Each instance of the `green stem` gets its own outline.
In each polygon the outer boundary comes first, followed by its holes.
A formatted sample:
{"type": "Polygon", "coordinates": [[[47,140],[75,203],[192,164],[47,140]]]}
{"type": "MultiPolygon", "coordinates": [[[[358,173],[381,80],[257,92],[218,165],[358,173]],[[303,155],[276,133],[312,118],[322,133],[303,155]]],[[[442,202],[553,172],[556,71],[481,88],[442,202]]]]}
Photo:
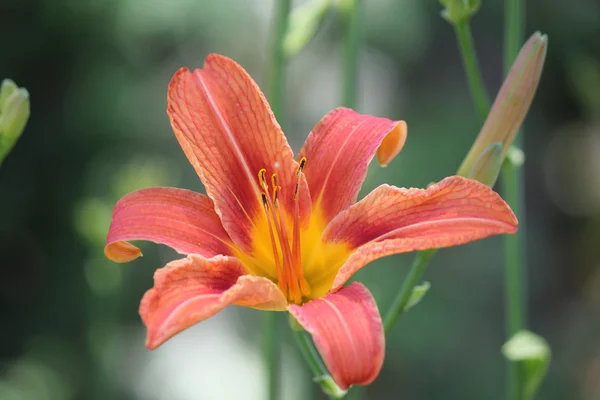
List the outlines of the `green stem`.
{"type": "MultiPolygon", "coordinates": [[[[522,204],[521,176],[520,168],[507,159],[503,165],[501,176],[504,192],[504,197],[520,221],[520,229],[518,234],[504,236],[505,288],[505,300],[506,336],[508,340],[517,332],[524,328],[525,323],[524,312],[524,287],[523,276],[525,271],[521,243],[523,233],[522,204]]],[[[521,388],[522,384],[519,371],[518,363],[513,361],[507,361],[507,399],[512,400],[518,400],[522,392],[521,388]]]]}
{"type": "MultiPolygon", "coordinates": [[[[291,0],[275,0],[275,8],[274,23],[271,42],[268,87],[267,96],[270,102],[273,112],[281,125],[284,126],[284,89],[285,75],[284,71],[285,63],[285,57],[283,47],[283,39],[287,30],[291,5],[291,0]]],[[[265,312],[262,323],[261,332],[263,353],[268,373],[268,400],[276,400],[278,397],[280,349],[280,344],[278,338],[278,315],[274,312],[265,312]]]]}
{"type": "Polygon", "coordinates": [[[309,366],[314,376],[317,377],[326,375],[330,375],[327,369],[324,365],[309,335],[306,331],[302,330],[292,329],[295,338],[302,355],[309,366]]]}
{"type": "MultiPolygon", "coordinates": [[[[505,280],[506,328],[507,340],[511,338],[514,334],[525,326],[524,287],[523,277],[526,275],[523,250],[524,226],[522,211],[524,202],[522,188],[523,182],[522,169],[512,164],[509,156],[504,163],[501,176],[505,199],[512,208],[515,214],[520,221],[520,228],[518,233],[514,235],[508,235],[504,237],[505,266],[505,280]]],[[[505,75],[508,71],[516,58],[523,41],[524,19],[524,3],[520,0],[505,0],[504,65],[505,75]]],[[[522,383],[517,362],[507,361],[507,388],[506,395],[508,400],[518,400],[520,396],[522,383]]],[[[521,135],[517,135],[514,145],[518,147],[522,143],[521,135]]]]}
{"type": "Polygon", "coordinates": [[[437,249],[418,252],[415,258],[407,276],[404,281],[391,306],[385,316],[383,321],[385,333],[388,333],[391,329],[397,320],[404,312],[411,295],[414,287],[418,284],[431,259],[437,251],[437,249]]]}
{"type": "MultiPolygon", "coordinates": [[[[323,363],[319,355],[309,334],[302,329],[291,328],[301,353],[306,362],[309,366],[312,373],[316,380],[318,380],[326,377],[332,380],[327,369],[323,363]]],[[[333,396],[327,397],[332,400],[336,398],[333,396]]]]}
{"type": "Polygon", "coordinates": [[[279,380],[279,341],[277,340],[278,334],[278,328],[277,313],[273,312],[264,312],[261,330],[262,347],[264,360],[268,373],[268,399],[273,400],[277,399],[279,380]]]}
{"type": "Polygon", "coordinates": [[[505,0],[505,16],[504,47],[504,73],[507,74],[516,58],[523,42],[524,20],[524,3],[520,0],[505,0]]]}
{"type": "Polygon", "coordinates": [[[470,25],[468,19],[455,24],[455,29],[460,51],[462,58],[470,92],[475,106],[483,123],[490,110],[490,99],[484,84],[482,78],[474,46],[470,25]]]}
{"type": "Polygon", "coordinates": [[[361,36],[363,12],[362,0],[353,0],[350,8],[347,12],[347,17],[345,21],[344,43],[343,54],[343,91],[342,102],[344,106],[355,109],[357,106],[357,94],[358,68],[360,51],[362,35],[361,36]]]}
{"type": "Polygon", "coordinates": [[[284,124],[284,110],[285,106],[284,97],[285,75],[284,71],[285,63],[285,55],[283,47],[283,40],[287,32],[289,20],[289,15],[291,7],[291,0],[275,0],[275,7],[274,24],[272,33],[270,55],[269,76],[267,94],[273,112],[282,128],[284,124]]]}

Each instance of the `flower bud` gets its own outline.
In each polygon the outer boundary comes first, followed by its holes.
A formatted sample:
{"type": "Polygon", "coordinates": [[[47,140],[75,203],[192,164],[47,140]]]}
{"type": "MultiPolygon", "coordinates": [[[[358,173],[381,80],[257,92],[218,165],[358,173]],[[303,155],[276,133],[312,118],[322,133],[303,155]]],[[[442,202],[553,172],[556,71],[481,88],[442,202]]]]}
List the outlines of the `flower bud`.
{"type": "Polygon", "coordinates": [[[290,15],[289,20],[289,27],[283,40],[283,46],[286,57],[292,57],[301,51],[316,34],[331,5],[331,0],[312,0],[294,9],[290,15]]]}
{"type": "Polygon", "coordinates": [[[440,15],[451,24],[456,25],[470,19],[477,11],[481,4],[481,0],[440,0],[440,2],[444,8],[440,15]]]}
{"type": "Polygon", "coordinates": [[[30,114],[29,95],[26,89],[17,87],[13,81],[9,80],[4,80],[0,89],[0,162],[5,157],[15,144],[24,129],[30,114]]]}
{"type": "MultiPolygon", "coordinates": [[[[500,163],[503,161],[516,135],[522,124],[529,109],[539,82],[545,58],[547,46],[547,37],[536,32],[529,39],[522,48],[508,74],[495,100],[488,116],[478,136],[458,171],[458,175],[469,176],[475,164],[490,145],[501,142],[502,148],[500,163]]],[[[493,184],[493,181],[486,184],[493,184]]]]}
{"type": "Polygon", "coordinates": [[[487,147],[479,157],[474,164],[466,177],[473,179],[492,187],[499,174],[502,164],[502,143],[496,142],[487,147]]]}

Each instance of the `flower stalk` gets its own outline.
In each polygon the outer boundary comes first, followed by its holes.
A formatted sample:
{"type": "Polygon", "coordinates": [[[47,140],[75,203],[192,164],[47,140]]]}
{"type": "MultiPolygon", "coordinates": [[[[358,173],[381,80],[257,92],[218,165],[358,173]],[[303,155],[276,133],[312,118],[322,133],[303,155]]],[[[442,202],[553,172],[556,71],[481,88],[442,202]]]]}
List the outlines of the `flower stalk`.
{"type": "MultiPolygon", "coordinates": [[[[513,236],[504,237],[505,291],[506,336],[508,340],[525,326],[525,308],[524,304],[525,292],[525,286],[524,282],[526,275],[524,259],[525,237],[525,226],[522,220],[520,232],[513,236]]],[[[504,69],[506,74],[510,75],[511,65],[517,56],[518,50],[523,40],[524,18],[524,4],[519,0],[505,0],[504,57],[504,69]]],[[[501,171],[503,187],[507,200],[512,207],[518,219],[523,220],[524,193],[523,192],[524,178],[522,169],[515,165],[508,159],[501,171]]],[[[506,395],[508,400],[519,400],[523,381],[518,365],[515,361],[507,360],[507,388],[506,395]]],[[[517,149],[521,144],[521,137],[516,143],[517,149]]]]}
{"type": "Polygon", "coordinates": [[[483,82],[474,46],[470,23],[470,18],[476,13],[480,6],[480,0],[441,0],[441,4],[445,7],[440,15],[445,19],[454,27],[465,72],[470,93],[476,109],[482,122],[489,112],[490,104],[489,96],[483,82]]]}
{"type": "MultiPolygon", "coordinates": [[[[500,90],[478,137],[458,170],[457,174],[477,180],[489,186],[494,186],[501,169],[504,177],[506,168],[518,169],[519,162],[514,162],[517,158],[522,162],[522,152],[511,148],[512,143],[529,109],[539,82],[545,58],[547,43],[547,36],[535,32],[521,50],[500,90]],[[517,153],[519,157],[510,157],[517,153]]],[[[419,282],[437,249],[417,253],[416,257],[402,286],[385,317],[384,324],[387,333],[398,319],[405,311],[413,289],[419,282]]],[[[509,314],[508,329],[512,332],[522,319],[521,310],[522,310],[520,293],[513,293],[520,284],[520,276],[515,276],[515,265],[518,265],[519,256],[515,247],[505,246],[507,265],[511,264],[511,269],[507,271],[507,297],[509,314]]],[[[517,182],[505,181],[506,198],[514,198],[517,182]]],[[[482,84],[481,77],[469,80],[477,85],[482,84]]],[[[463,59],[477,59],[463,53],[463,59]]],[[[460,46],[461,51],[468,50],[470,46],[460,46]]],[[[482,87],[474,92],[484,93],[485,89],[482,87]]],[[[515,235],[507,235],[506,240],[515,238],[515,235]]],[[[466,22],[459,19],[459,24],[466,22]]]]}
{"type": "MultiPolygon", "coordinates": [[[[284,44],[286,33],[288,29],[291,0],[277,0],[275,4],[274,24],[271,41],[269,74],[267,95],[274,113],[280,125],[284,126],[284,113],[285,105],[284,101],[285,63],[286,58],[284,44]]],[[[263,356],[268,372],[268,400],[274,400],[278,399],[278,393],[280,376],[279,372],[280,358],[280,350],[278,315],[274,312],[263,313],[261,331],[263,356]]]]}

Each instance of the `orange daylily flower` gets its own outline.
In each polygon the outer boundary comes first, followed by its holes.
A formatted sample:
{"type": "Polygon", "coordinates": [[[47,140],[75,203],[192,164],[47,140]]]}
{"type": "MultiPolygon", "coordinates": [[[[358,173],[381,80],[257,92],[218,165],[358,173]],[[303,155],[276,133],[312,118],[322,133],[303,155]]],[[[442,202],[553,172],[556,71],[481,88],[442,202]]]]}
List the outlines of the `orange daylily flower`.
{"type": "Polygon", "coordinates": [[[168,113],[176,137],[205,186],[208,196],[177,188],[148,188],[128,194],[116,204],[104,254],[111,260],[124,263],[142,255],[128,240],[147,240],[167,245],[188,256],[155,271],[155,286],[144,295],[139,311],[147,330],[147,345],[151,350],[184,329],[234,304],[265,310],[289,311],[312,336],[334,380],[341,388],[373,382],[380,370],[384,359],[384,333],[377,306],[368,290],[360,282],[343,286],[356,271],[377,258],[398,253],[458,245],[495,234],[514,233],[518,222],[507,204],[487,186],[463,177],[449,177],[426,189],[408,189],[382,185],[356,203],[370,161],[377,153],[379,164],[387,164],[400,152],[406,138],[406,123],[360,114],[344,107],[333,110],[315,126],[296,159],[262,92],[242,67],[224,56],[210,55],[201,70],[180,69],[171,80],[168,90],[168,113]]]}

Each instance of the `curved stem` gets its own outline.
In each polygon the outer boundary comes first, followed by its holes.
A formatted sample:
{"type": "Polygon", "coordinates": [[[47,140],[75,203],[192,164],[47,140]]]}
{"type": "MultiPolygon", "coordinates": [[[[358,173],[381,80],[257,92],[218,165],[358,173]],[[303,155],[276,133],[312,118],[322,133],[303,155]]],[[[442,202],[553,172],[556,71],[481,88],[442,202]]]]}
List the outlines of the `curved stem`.
{"type": "Polygon", "coordinates": [[[309,335],[306,331],[291,328],[299,348],[305,360],[306,361],[315,377],[330,375],[327,369],[324,365],[309,335]]]}
{"type": "Polygon", "coordinates": [[[437,253],[437,249],[432,250],[422,251],[418,252],[408,274],[388,311],[385,316],[383,321],[385,333],[388,333],[391,329],[399,317],[403,314],[410,299],[413,289],[419,282],[432,257],[437,253]]]}
{"type": "MultiPolygon", "coordinates": [[[[269,75],[267,93],[273,111],[280,124],[284,125],[283,117],[284,103],[284,77],[285,57],[283,47],[283,39],[287,30],[291,5],[291,0],[275,0],[275,6],[274,25],[271,40],[269,75]]],[[[268,400],[274,400],[278,399],[280,348],[280,344],[278,338],[278,313],[274,312],[264,312],[261,330],[263,354],[268,373],[268,400]]]]}
{"type": "Polygon", "coordinates": [[[482,79],[482,76],[477,58],[470,26],[468,20],[464,20],[455,25],[455,29],[461,55],[472,99],[481,119],[481,123],[485,120],[490,110],[490,99],[482,79]]]}
{"type": "MultiPolygon", "coordinates": [[[[309,334],[304,329],[296,329],[292,327],[292,331],[293,333],[301,353],[309,366],[316,382],[320,382],[323,386],[323,382],[327,380],[332,383],[333,381],[321,359],[309,334]]],[[[329,399],[335,399],[335,396],[329,396],[329,399]]],[[[327,389],[322,386],[324,391],[327,389]]]]}
{"type": "MultiPolygon", "coordinates": [[[[520,223],[519,232],[514,235],[508,235],[504,237],[505,271],[506,335],[508,340],[518,331],[525,327],[524,284],[525,271],[524,252],[525,225],[522,211],[524,202],[523,185],[523,173],[522,169],[512,164],[510,158],[506,159],[501,172],[501,178],[505,199],[512,208],[520,223]]],[[[506,75],[516,58],[523,41],[524,17],[524,3],[520,0],[505,0],[504,63],[504,70],[506,75]]],[[[519,373],[519,368],[516,362],[507,361],[507,400],[520,400],[521,387],[523,383],[519,373]]],[[[520,147],[522,141],[521,135],[517,135],[514,146],[520,147]]]]}

